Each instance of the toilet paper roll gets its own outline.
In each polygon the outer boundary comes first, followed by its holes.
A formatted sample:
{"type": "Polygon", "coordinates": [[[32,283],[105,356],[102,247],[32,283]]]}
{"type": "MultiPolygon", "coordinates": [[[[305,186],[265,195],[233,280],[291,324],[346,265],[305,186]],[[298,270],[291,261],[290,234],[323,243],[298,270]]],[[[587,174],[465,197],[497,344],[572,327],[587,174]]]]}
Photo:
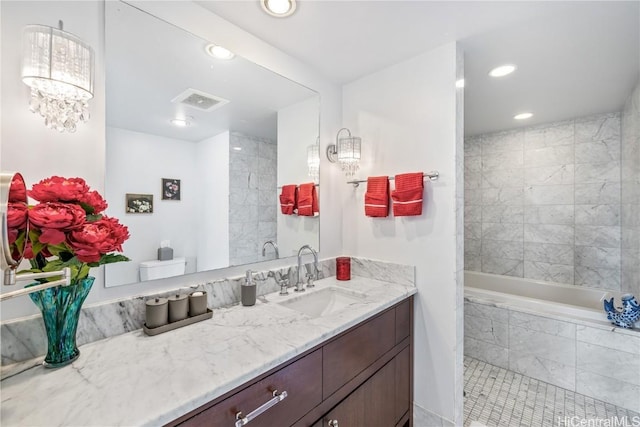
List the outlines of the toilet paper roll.
{"type": "Polygon", "coordinates": [[[154,328],[165,325],[169,322],[168,317],[168,300],[164,298],[157,298],[146,301],[145,323],[148,328],[154,328]]]}
{"type": "Polygon", "coordinates": [[[191,317],[199,315],[206,313],[207,309],[207,297],[206,292],[199,291],[192,293],[189,297],[189,316],[191,317]]]}
{"type": "Polygon", "coordinates": [[[188,317],[189,305],[188,295],[183,295],[177,294],[174,296],[169,297],[169,323],[170,323],[185,319],[188,317]]]}

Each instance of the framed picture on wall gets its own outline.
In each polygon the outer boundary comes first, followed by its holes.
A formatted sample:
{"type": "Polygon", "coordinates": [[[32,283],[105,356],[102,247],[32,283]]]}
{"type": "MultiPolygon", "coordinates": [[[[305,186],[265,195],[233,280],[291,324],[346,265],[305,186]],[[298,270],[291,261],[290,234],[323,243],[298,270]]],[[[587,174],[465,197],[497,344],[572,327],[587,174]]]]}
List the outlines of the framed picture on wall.
{"type": "Polygon", "coordinates": [[[172,179],[162,178],[162,200],[180,200],[181,196],[181,185],[179,179],[172,179]]]}
{"type": "Polygon", "coordinates": [[[153,194],[140,194],[126,193],[126,212],[129,213],[142,214],[149,213],[153,213],[153,194]]]}

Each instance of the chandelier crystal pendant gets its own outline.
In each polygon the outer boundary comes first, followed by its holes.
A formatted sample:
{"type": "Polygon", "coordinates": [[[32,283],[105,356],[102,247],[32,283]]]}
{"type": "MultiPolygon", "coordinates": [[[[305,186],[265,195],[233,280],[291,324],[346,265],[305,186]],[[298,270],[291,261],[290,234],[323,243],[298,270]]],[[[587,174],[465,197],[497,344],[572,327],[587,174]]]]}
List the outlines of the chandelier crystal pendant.
{"type": "Polygon", "coordinates": [[[74,35],[62,30],[62,21],[59,21],[59,29],[41,25],[30,25],[25,28],[23,34],[23,54],[22,81],[31,88],[30,111],[41,114],[47,127],[62,132],[76,132],[77,122],[87,122],[89,118],[88,100],[93,97],[94,61],[94,51],[90,46],[74,35]]]}
{"type": "Polygon", "coordinates": [[[319,137],[315,144],[307,146],[307,157],[308,173],[315,183],[319,182],[320,160],[320,154],[319,137]]]}

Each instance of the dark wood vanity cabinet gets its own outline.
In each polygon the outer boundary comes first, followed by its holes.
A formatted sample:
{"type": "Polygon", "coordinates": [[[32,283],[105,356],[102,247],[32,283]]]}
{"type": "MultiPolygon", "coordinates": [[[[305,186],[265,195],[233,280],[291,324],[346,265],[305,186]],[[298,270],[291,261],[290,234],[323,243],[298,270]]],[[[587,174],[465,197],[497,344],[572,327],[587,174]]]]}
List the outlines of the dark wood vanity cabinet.
{"type": "Polygon", "coordinates": [[[332,427],[380,427],[411,426],[413,360],[412,353],[413,296],[403,301],[293,359],[180,418],[168,424],[174,426],[235,426],[237,413],[241,412],[245,416],[267,402],[277,400],[273,397],[286,390],[287,396],[246,424],[250,426],[278,427],[293,426],[332,427]]]}

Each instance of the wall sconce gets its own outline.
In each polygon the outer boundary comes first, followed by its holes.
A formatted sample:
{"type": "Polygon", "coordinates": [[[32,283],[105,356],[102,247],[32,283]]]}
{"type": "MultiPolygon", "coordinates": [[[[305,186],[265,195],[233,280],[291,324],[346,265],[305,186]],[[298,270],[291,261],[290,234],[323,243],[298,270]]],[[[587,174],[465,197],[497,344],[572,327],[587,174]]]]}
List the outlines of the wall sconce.
{"type": "Polygon", "coordinates": [[[59,29],[41,25],[30,25],[25,28],[23,34],[23,54],[22,81],[31,88],[30,111],[41,114],[47,127],[63,132],[76,132],[76,122],[87,122],[89,118],[88,101],[93,97],[94,53],[92,48],[74,35],[62,30],[63,23],[59,20],[59,29]]]}
{"type": "Polygon", "coordinates": [[[352,177],[359,168],[359,163],[361,156],[361,138],[353,136],[348,128],[341,128],[336,135],[336,144],[329,145],[326,152],[328,160],[333,163],[338,162],[346,176],[352,177]],[[346,131],[349,135],[346,137],[340,137],[341,131],[346,131]]]}
{"type": "Polygon", "coordinates": [[[319,137],[318,137],[315,144],[308,146],[307,150],[307,154],[308,174],[316,184],[319,180],[320,160],[320,154],[319,137]]]}

